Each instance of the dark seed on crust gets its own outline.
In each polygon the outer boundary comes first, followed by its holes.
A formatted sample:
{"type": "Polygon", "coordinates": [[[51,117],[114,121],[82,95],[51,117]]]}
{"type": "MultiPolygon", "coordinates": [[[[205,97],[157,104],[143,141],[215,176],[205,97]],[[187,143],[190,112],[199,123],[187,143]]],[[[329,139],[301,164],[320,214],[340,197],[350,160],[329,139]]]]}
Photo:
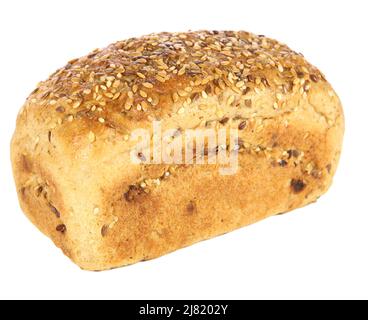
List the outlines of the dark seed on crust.
{"type": "Polygon", "coordinates": [[[190,97],[192,101],[193,101],[197,100],[200,96],[201,95],[197,92],[193,94],[192,93],[191,97],[190,97]]]}
{"type": "Polygon", "coordinates": [[[249,82],[255,82],[255,77],[252,75],[248,75],[247,78],[249,82]]]}
{"type": "Polygon", "coordinates": [[[191,214],[196,212],[197,208],[196,207],[196,203],[194,201],[190,201],[187,206],[186,208],[187,212],[191,214]]]}
{"type": "Polygon", "coordinates": [[[292,179],[291,183],[291,187],[294,193],[299,193],[303,191],[305,189],[306,185],[303,180],[297,179],[292,179]]]}
{"type": "Polygon", "coordinates": [[[101,233],[102,237],[105,237],[107,235],[109,227],[108,225],[104,225],[101,229],[101,233]]]}
{"type": "Polygon", "coordinates": [[[310,74],[310,78],[313,82],[317,83],[319,80],[319,79],[316,75],[312,74],[311,76],[310,74]]]}
{"type": "Polygon", "coordinates": [[[36,196],[38,197],[42,194],[43,190],[43,188],[44,187],[40,186],[36,189],[36,196]]]}
{"type": "Polygon", "coordinates": [[[141,160],[142,162],[146,162],[147,159],[146,158],[142,152],[139,152],[137,155],[140,161],[141,160]]]}
{"type": "Polygon", "coordinates": [[[60,218],[61,215],[59,211],[50,203],[49,205],[51,210],[56,216],[58,218],[60,218]]]}
{"type": "Polygon", "coordinates": [[[251,106],[252,108],[252,100],[248,99],[244,101],[246,107],[250,108],[251,106]]]}
{"type": "Polygon", "coordinates": [[[220,124],[225,125],[229,120],[229,118],[227,117],[224,118],[219,121],[220,124]]]}
{"type": "Polygon", "coordinates": [[[292,157],[298,158],[300,154],[301,153],[297,150],[288,150],[287,152],[290,160],[291,156],[292,157]]]}
{"type": "Polygon", "coordinates": [[[243,90],[243,94],[246,95],[251,92],[251,88],[249,87],[247,87],[247,88],[243,90]]]}
{"type": "Polygon", "coordinates": [[[246,128],[247,124],[247,122],[245,121],[243,121],[239,124],[238,129],[241,130],[242,130],[246,128]]]}
{"type": "Polygon", "coordinates": [[[131,202],[134,201],[135,198],[143,193],[144,193],[144,189],[138,186],[132,185],[128,187],[130,188],[129,189],[124,195],[124,197],[127,202],[131,202]]]}
{"type": "Polygon", "coordinates": [[[65,233],[67,229],[65,225],[66,224],[61,224],[56,227],[56,231],[63,233],[65,233]]]}
{"type": "Polygon", "coordinates": [[[56,111],[60,113],[64,113],[65,112],[65,108],[61,106],[60,106],[56,108],[56,111]]]}
{"type": "Polygon", "coordinates": [[[329,173],[330,173],[332,168],[331,164],[328,164],[326,167],[326,168],[328,172],[329,173]]]}
{"type": "Polygon", "coordinates": [[[279,160],[279,165],[282,167],[286,167],[288,163],[286,160],[281,160],[280,162],[279,160]]]}

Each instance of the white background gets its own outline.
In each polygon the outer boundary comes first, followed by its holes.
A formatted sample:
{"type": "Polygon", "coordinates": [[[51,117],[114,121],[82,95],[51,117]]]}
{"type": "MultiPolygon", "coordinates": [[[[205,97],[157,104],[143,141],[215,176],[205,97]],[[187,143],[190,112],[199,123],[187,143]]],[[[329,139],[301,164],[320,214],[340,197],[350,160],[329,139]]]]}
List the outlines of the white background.
{"type": "Polygon", "coordinates": [[[0,298],[81,298],[158,299],[181,298],[185,299],[330,298],[368,298],[368,218],[367,131],[368,123],[367,16],[366,1],[262,1],[200,0],[110,1],[35,1],[0,1],[0,131],[0,195],[0,298]],[[124,38],[162,31],[185,31],[191,29],[214,29],[245,30],[275,38],[304,53],[309,61],[321,68],[342,99],[346,118],[346,132],[341,163],[331,190],[315,204],[288,214],[268,219],[257,224],[174,253],[156,260],[112,271],[98,273],[84,272],[73,264],[25,218],[19,207],[12,178],[9,156],[10,139],[15,127],[16,114],[26,98],[38,82],[71,59],[85,54],[96,48],[124,38]]]}

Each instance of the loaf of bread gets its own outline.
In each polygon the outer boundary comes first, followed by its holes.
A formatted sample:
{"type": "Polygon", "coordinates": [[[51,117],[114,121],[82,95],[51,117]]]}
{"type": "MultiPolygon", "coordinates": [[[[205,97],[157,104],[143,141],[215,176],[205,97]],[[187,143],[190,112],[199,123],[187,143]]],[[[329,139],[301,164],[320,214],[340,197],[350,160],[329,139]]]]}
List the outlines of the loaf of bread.
{"type": "Polygon", "coordinates": [[[21,207],[31,221],[80,267],[87,270],[105,270],[155,258],[205,239],[217,236],[273,215],[287,212],[315,201],[329,188],[339,160],[344,129],[343,111],[338,97],[321,72],[305,60],[303,56],[274,40],[246,32],[200,31],[184,33],[161,33],[121,41],[72,61],[39,84],[29,97],[19,114],[11,149],[13,169],[21,207]],[[222,146],[222,150],[237,151],[237,171],[232,174],[223,174],[220,163],[209,163],[207,152],[202,153],[204,164],[151,162],[142,154],[137,154],[138,161],[132,161],[132,153],[138,143],[131,134],[137,129],[144,129],[151,134],[153,121],[160,122],[163,129],[176,129],[178,137],[189,129],[238,130],[239,137],[233,150],[222,146]]]}

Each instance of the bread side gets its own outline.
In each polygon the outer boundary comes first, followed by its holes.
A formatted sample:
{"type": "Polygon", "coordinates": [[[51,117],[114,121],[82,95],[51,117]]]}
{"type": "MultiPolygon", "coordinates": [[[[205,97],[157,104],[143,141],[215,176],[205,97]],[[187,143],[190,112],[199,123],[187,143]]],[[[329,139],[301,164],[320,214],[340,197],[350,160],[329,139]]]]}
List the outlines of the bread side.
{"type": "Polygon", "coordinates": [[[338,163],[344,128],[344,122],[340,101],[321,73],[301,56],[273,40],[243,32],[204,32],[154,35],[120,42],[71,62],[42,83],[28,99],[18,118],[16,131],[12,143],[12,162],[21,206],[33,223],[82,268],[90,270],[103,270],[154,258],[175,250],[255,222],[272,215],[286,212],[313,202],[329,188],[338,163]],[[221,176],[218,165],[148,165],[131,163],[130,153],[136,142],[130,139],[131,132],[138,128],[150,129],[154,120],[161,120],[164,128],[183,130],[197,128],[238,128],[240,138],[239,171],[233,176],[221,176]]]}

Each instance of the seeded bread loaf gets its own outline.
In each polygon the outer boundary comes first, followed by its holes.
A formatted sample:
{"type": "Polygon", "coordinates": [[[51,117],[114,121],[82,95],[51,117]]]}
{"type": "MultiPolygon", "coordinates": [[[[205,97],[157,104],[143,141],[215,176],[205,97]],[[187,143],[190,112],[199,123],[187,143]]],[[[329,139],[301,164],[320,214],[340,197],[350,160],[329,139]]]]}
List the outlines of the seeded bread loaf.
{"type": "Polygon", "coordinates": [[[72,61],[39,84],[27,100],[19,115],[11,149],[13,169],[21,207],[34,224],[84,270],[105,270],[157,257],[195,243],[233,230],[271,216],[289,211],[313,202],[329,188],[339,160],[344,128],[344,117],[339,99],[321,72],[286,46],[274,40],[246,32],[201,31],[184,33],[162,33],[121,41],[72,61]],[[189,164],[177,165],[133,163],[129,155],[136,143],[130,135],[136,128],[150,129],[154,120],[161,120],[163,128],[183,130],[197,128],[234,128],[239,130],[239,169],[235,175],[221,175],[217,164],[189,164]]]}

